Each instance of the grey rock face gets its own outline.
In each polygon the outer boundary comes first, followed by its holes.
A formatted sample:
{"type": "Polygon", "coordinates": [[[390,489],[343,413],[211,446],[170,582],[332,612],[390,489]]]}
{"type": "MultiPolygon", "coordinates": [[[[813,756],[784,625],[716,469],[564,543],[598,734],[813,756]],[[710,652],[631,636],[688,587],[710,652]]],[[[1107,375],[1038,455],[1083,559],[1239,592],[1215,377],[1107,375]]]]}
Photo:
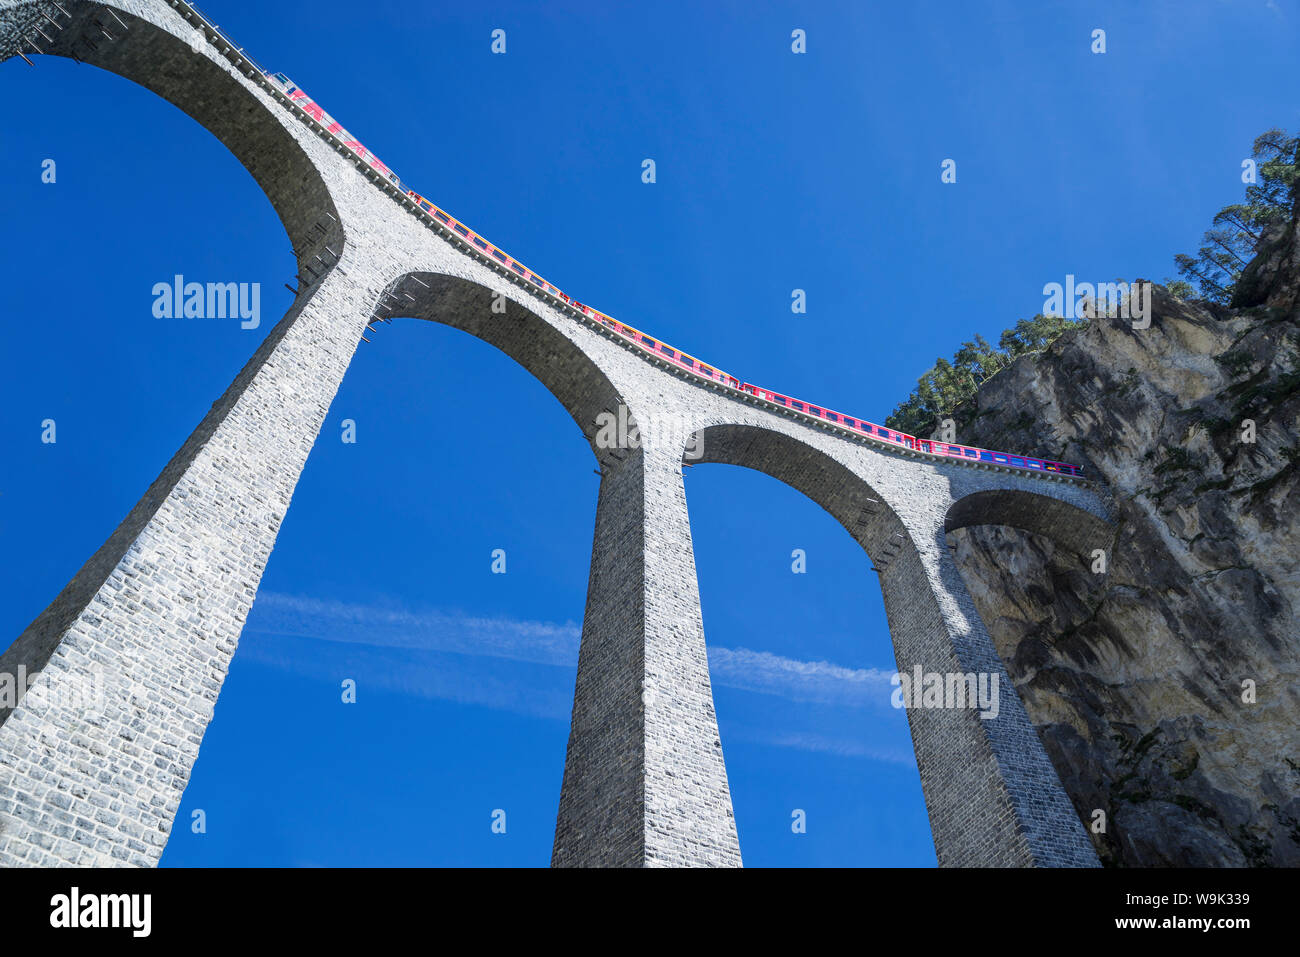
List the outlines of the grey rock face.
{"type": "Polygon", "coordinates": [[[1067,460],[1087,463],[1108,482],[1114,497],[1115,528],[1107,575],[1042,537],[1009,529],[971,528],[953,536],[967,585],[1079,815],[1087,821],[1095,808],[1107,812],[1108,830],[1092,837],[1102,862],[1123,866],[1300,865],[1300,657],[1296,643],[1300,589],[1297,464],[1300,455],[1300,329],[1294,296],[1300,277],[1294,219],[1287,236],[1268,240],[1250,272],[1262,282],[1253,295],[1269,308],[1235,311],[1177,302],[1157,290],[1152,328],[1138,332],[1117,321],[1096,320],[985,383],[959,434],[965,441],[1014,448],[1063,448],[1067,460]],[[1254,682],[1255,701],[1243,701],[1245,681],[1254,682]],[[1253,421],[1257,441],[1245,441],[1247,419],[1253,421]]]}

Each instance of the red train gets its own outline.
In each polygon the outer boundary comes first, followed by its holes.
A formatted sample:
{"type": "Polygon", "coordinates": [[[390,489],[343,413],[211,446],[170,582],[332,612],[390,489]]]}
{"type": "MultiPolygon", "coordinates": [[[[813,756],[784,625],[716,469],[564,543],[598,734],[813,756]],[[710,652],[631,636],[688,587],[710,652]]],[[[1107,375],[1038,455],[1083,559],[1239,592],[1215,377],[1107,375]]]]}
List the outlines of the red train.
{"type": "MultiPolygon", "coordinates": [[[[922,439],[743,382],[710,364],[688,354],[572,298],[421,195],[406,188],[405,195],[430,219],[459,236],[462,242],[495,259],[546,294],[557,299],[659,359],[695,375],[747,394],[759,401],[783,407],[803,418],[813,419],[832,428],[917,452],[1034,471],[1082,477],[1083,468],[1065,463],[922,439]]],[[[317,124],[358,157],[401,190],[401,180],[284,74],[265,72],[265,77],[317,124]]]]}

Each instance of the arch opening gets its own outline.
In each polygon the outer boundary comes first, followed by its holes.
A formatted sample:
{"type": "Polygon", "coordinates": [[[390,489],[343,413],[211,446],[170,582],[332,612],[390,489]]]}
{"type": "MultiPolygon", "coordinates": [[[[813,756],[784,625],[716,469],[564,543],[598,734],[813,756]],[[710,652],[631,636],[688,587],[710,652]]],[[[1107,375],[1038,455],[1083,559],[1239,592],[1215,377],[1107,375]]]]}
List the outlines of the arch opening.
{"type": "MultiPolygon", "coordinates": [[[[870,486],[847,467],[797,440],[762,428],[731,425],[701,429],[704,461],[722,461],[758,469],[804,492],[834,516],[867,551],[878,571],[899,678],[914,676],[918,686],[905,706],[939,864],[949,865],[1095,864],[1095,856],[1052,766],[1026,718],[1022,704],[947,551],[942,523],[931,524],[924,511],[904,521],[883,501],[872,502],[870,486]],[[925,686],[947,689],[933,701],[919,693],[925,686]]],[[[1097,531],[1104,523],[1080,509],[1063,510],[1045,496],[1003,497],[984,495],[971,498],[948,518],[953,526],[976,520],[997,505],[1004,512],[1013,505],[1012,520],[1066,534],[1097,531]],[[1077,519],[1073,525],[1061,524],[1064,515],[1077,519]]]]}
{"type": "Polygon", "coordinates": [[[723,467],[688,470],[687,490],[710,675],[741,851],[748,866],[935,866],[934,847],[906,716],[891,705],[894,653],[883,596],[866,553],[820,505],[788,485],[751,468],[723,467]]]}
{"type": "MultiPolygon", "coordinates": [[[[196,51],[189,42],[155,23],[114,5],[114,17],[126,25],[107,40],[98,24],[103,5],[79,0],[66,0],[61,5],[71,17],[58,17],[62,27],[43,48],[44,55],[63,57],[116,74],[152,92],[187,114],[220,141],[252,176],[274,208],[296,252],[300,273],[326,243],[341,253],[340,245],[345,239],[339,215],[320,169],[290,131],[298,120],[282,109],[262,100],[234,76],[229,65],[217,62],[214,51],[206,42],[196,51]]],[[[44,3],[15,4],[4,12],[9,21],[44,23],[39,14],[44,3]]],[[[177,12],[159,6],[180,31],[191,31],[177,12]]]]}
{"type": "MultiPolygon", "coordinates": [[[[549,385],[523,374],[510,342],[469,341],[486,289],[451,277],[444,288],[399,319],[417,319],[428,308],[441,330],[395,320],[362,345],[338,393],[297,491],[222,696],[223,718],[211,727],[178,820],[201,805],[209,784],[236,767],[253,782],[264,773],[284,774],[291,783],[264,821],[249,813],[250,825],[273,835],[277,808],[301,807],[305,794],[343,772],[381,785],[350,790],[335,807],[310,807],[329,846],[322,863],[423,864],[430,860],[475,860],[503,866],[544,866],[551,853],[573,692],[598,480],[560,405],[548,402],[549,385]],[[301,766],[282,754],[317,719],[332,731],[343,757],[308,748],[301,766]],[[424,832],[382,857],[368,844],[389,845],[416,812],[454,824],[424,832]],[[260,695],[285,661],[301,662],[286,698],[268,715],[260,695]],[[356,676],[366,712],[352,720],[338,703],[338,677],[356,676]],[[492,832],[489,811],[504,809],[510,841],[492,832]],[[251,749],[247,737],[260,720],[277,728],[251,749]],[[356,445],[342,443],[343,419],[355,420],[356,445]],[[504,572],[493,572],[496,549],[503,550],[504,572]]],[[[163,863],[209,865],[207,845],[178,827],[163,863]]]]}
{"type": "Polygon", "coordinates": [[[1108,549],[1113,542],[1117,531],[1100,517],[1076,505],[1048,495],[1017,489],[989,489],[966,494],[951,505],[944,518],[944,533],[977,526],[1007,526],[1047,538],[1067,550],[1087,558],[1097,549],[1108,549]]]}
{"type": "MultiPolygon", "coordinates": [[[[714,646],[715,634],[706,625],[711,667],[723,688],[718,694],[732,706],[719,708],[720,723],[727,725],[736,694],[726,683],[745,683],[748,679],[727,674],[728,670],[756,668],[760,682],[776,681],[797,696],[824,701],[790,702],[783,714],[825,715],[838,702],[852,706],[841,714],[845,721],[867,720],[871,733],[858,726],[837,735],[789,733],[783,740],[788,746],[823,752],[792,760],[792,766],[835,777],[853,760],[866,766],[860,772],[890,790],[889,795],[858,795],[844,801],[826,794],[827,801],[856,805],[855,814],[878,814],[895,821],[921,820],[916,824],[887,831],[872,827],[871,820],[859,823],[866,856],[879,855],[878,864],[897,863],[901,858],[922,866],[934,864],[934,851],[909,718],[905,717],[903,742],[899,742],[891,681],[897,660],[896,620],[903,603],[889,586],[888,568],[915,550],[901,519],[874,487],[832,457],[790,435],[761,426],[729,424],[704,427],[692,435],[692,446],[702,454],[690,464],[725,464],[761,474],[797,492],[804,501],[785,504],[809,530],[819,523],[809,518],[807,504],[814,505],[848,533],[852,545],[833,535],[818,546],[833,555],[836,568],[823,598],[843,608],[844,592],[851,589],[860,619],[843,623],[843,633],[853,646],[838,649],[848,667],[824,660],[827,646],[823,639],[812,639],[809,653],[773,655],[761,646],[754,655],[714,646]],[[883,652],[889,657],[867,661],[862,655],[883,652]],[[918,846],[913,826],[925,829],[918,846]]],[[[775,572],[798,578],[795,567],[803,560],[805,569],[815,568],[815,556],[791,554],[775,572]]],[[[748,802],[743,790],[732,786],[739,822],[748,802]]],[[[767,841],[768,821],[751,825],[767,841]]],[[[699,520],[699,509],[692,500],[692,526],[699,520]]],[[[745,833],[741,833],[742,851],[750,855],[745,833]]],[[[789,835],[793,822],[786,820],[781,829],[789,835]]],[[[701,581],[702,601],[711,589],[701,581]]],[[[732,508],[730,499],[711,507],[732,508]]],[[[771,525],[774,516],[764,515],[763,525],[771,525]]],[[[742,476],[726,475],[730,486],[742,476]]],[[[736,557],[749,565],[750,555],[736,557]]]]}
{"type": "MultiPolygon", "coordinates": [[[[498,349],[531,374],[555,397],[581,430],[602,466],[619,450],[598,447],[597,438],[603,415],[616,415],[628,404],[604,370],[583,348],[533,310],[474,281],[444,274],[418,271],[402,275],[391,287],[398,316],[439,323],[458,329],[498,349]]],[[[636,425],[635,415],[630,410],[626,413],[631,427],[636,425]]]]}
{"type": "Polygon", "coordinates": [[[867,553],[875,568],[887,564],[893,552],[906,546],[906,532],[900,519],[881,494],[862,478],[825,453],[789,435],[761,426],[726,424],[704,427],[691,436],[691,445],[701,453],[690,465],[716,463],[734,465],[761,472],[784,483],[813,501],[840,523],[867,553]]]}

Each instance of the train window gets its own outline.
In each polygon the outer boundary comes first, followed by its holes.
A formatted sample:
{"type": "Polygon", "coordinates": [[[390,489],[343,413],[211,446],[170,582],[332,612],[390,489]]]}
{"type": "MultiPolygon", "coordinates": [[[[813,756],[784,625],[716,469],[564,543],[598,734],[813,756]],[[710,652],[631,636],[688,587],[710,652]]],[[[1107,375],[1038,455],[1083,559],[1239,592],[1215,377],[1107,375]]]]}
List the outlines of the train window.
{"type": "Polygon", "coordinates": [[[499,251],[493,248],[492,255],[498,259],[502,262],[508,262],[508,258],[499,251]]]}
{"type": "Polygon", "coordinates": [[[674,350],[670,348],[665,346],[661,346],[661,350],[663,354],[671,358],[675,356],[674,350]]]}
{"type": "Polygon", "coordinates": [[[807,407],[807,411],[815,415],[821,415],[823,411],[814,406],[810,405],[807,407]]]}
{"type": "Polygon", "coordinates": [[[795,409],[804,410],[804,404],[797,400],[790,400],[790,406],[795,409]]]}
{"type": "Polygon", "coordinates": [[[439,219],[445,223],[449,221],[449,216],[441,211],[434,208],[434,215],[439,219]]]}
{"type": "Polygon", "coordinates": [[[680,357],[684,365],[691,367],[695,366],[695,360],[692,358],[684,355],[680,357]]]}
{"type": "Polygon", "coordinates": [[[513,262],[510,264],[512,269],[521,275],[527,276],[526,270],[519,266],[519,264],[513,262]]]}
{"type": "Polygon", "coordinates": [[[700,370],[710,375],[715,371],[709,367],[701,362],[699,366],[700,370]]]}
{"type": "Polygon", "coordinates": [[[656,345],[656,341],[644,335],[641,335],[640,338],[642,343],[652,346],[656,345]]]}
{"type": "Polygon", "coordinates": [[[462,234],[463,235],[468,236],[468,232],[467,228],[462,225],[456,222],[453,226],[454,230],[462,234]]]}
{"type": "Polygon", "coordinates": [[[482,249],[487,250],[488,248],[486,242],[482,240],[478,237],[474,237],[473,242],[482,249]]]}

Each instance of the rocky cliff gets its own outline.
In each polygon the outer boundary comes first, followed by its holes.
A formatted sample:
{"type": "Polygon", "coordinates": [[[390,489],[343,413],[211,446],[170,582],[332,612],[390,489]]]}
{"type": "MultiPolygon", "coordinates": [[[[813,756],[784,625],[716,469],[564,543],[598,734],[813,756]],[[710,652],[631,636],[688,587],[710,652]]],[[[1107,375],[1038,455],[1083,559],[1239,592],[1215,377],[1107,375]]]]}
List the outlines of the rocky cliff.
{"type": "Polygon", "coordinates": [[[1239,285],[1234,308],[1178,300],[1156,287],[1150,327],[1139,331],[1124,319],[1098,319],[1057,339],[1044,353],[1023,357],[982,385],[975,401],[955,414],[960,442],[1023,451],[1082,464],[1113,495],[1118,528],[1103,571],[1093,571],[1093,561],[1036,536],[997,526],[963,530],[950,538],[972,594],[1069,794],[1085,823],[1105,810],[1105,831],[1092,836],[1103,863],[1120,866],[1300,866],[1300,531],[1296,519],[1300,490],[1300,215],[1267,236],[1239,285]]]}

